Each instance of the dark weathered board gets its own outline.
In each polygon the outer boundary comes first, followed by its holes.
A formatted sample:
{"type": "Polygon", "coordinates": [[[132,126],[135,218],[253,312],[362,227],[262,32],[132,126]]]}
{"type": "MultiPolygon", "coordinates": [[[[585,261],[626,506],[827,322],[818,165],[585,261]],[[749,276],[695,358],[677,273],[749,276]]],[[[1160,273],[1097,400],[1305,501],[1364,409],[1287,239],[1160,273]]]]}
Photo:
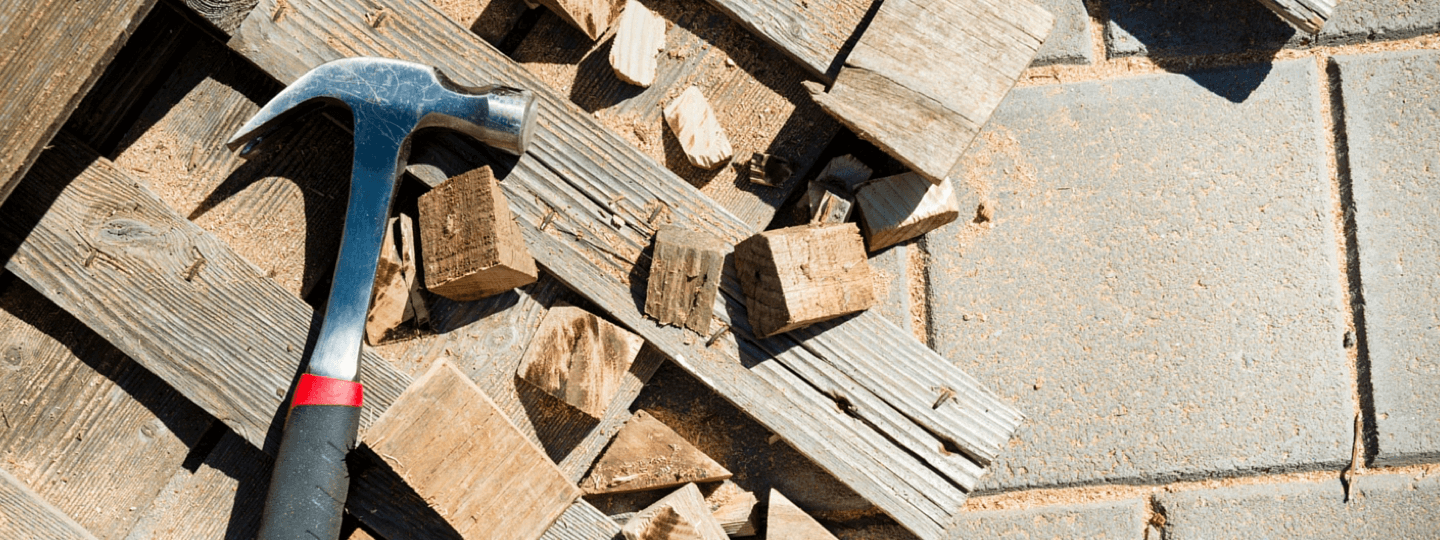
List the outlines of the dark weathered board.
{"type": "Polygon", "coordinates": [[[837,60],[848,42],[853,39],[867,12],[876,0],[710,0],[710,3],[728,14],[740,24],[790,56],[813,74],[829,80],[839,68],[837,60]]]}
{"type": "Polygon", "coordinates": [[[0,468],[0,537],[17,539],[94,540],[93,536],[76,522],[8,472],[0,468]]]}
{"type": "MultiPolygon", "coordinates": [[[[654,234],[652,217],[712,232],[730,242],[750,235],[749,226],[598,124],[593,117],[547,88],[545,84],[422,1],[400,0],[383,3],[395,24],[376,28],[366,21],[367,8],[353,1],[285,0],[295,12],[275,20],[275,1],[265,0],[242,24],[229,46],[281,81],[291,81],[322,62],[350,55],[391,56],[435,65],[464,84],[495,82],[532,89],[540,102],[539,126],[530,152],[517,162],[485,160],[470,143],[442,135],[435,139],[453,154],[463,155],[460,171],[483,163],[510,170],[501,181],[538,263],[607,312],[921,537],[940,538],[962,504],[965,494],[1008,441],[1022,416],[938,355],[878,315],[867,313],[817,325],[778,339],[757,340],[744,322],[737,282],[727,275],[723,305],[716,305],[717,317],[728,326],[727,335],[699,341],[687,330],[659,327],[641,315],[638,302],[649,262],[642,254],[654,234]],[[955,391],[957,398],[935,408],[937,386],[955,391]]],[[[416,169],[433,186],[448,177],[416,169]]]]}
{"type": "Polygon", "coordinates": [[[7,1],[0,8],[0,81],[6,81],[0,89],[0,202],[3,202],[109,63],[157,0],[119,0],[95,4],[68,0],[7,1]]]}
{"type": "Polygon", "coordinates": [[[137,517],[130,507],[145,508],[159,493],[213,420],[75,319],[19,280],[6,279],[7,285],[0,286],[0,449],[1,465],[100,538],[124,538],[137,517]]]}

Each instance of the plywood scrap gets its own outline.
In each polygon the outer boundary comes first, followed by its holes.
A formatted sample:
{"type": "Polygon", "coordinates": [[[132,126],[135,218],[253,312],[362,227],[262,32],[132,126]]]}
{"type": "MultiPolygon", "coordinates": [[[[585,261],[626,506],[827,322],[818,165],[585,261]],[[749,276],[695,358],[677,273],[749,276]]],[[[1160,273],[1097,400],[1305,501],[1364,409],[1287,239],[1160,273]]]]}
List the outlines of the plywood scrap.
{"type": "MultiPolygon", "coordinates": [[[[959,217],[959,204],[951,181],[947,180],[939,184],[934,184],[914,173],[905,173],[876,180],[861,187],[855,196],[860,210],[862,224],[869,251],[874,252],[897,243],[916,237],[955,220],[959,217]]],[[[981,206],[979,216],[986,216],[985,207],[981,206]]]]}
{"type": "Polygon", "coordinates": [[[643,87],[649,87],[655,80],[657,65],[657,55],[665,46],[666,23],[664,19],[647,8],[637,0],[628,0],[620,19],[610,51],[609,60],[617,76],[625,82],[643,87]]]}
{"type": "Polygon", "coordinates": [[[408,239],[403,233],[396,234],[401,227],[408,229],[411,222],[408,216],[402,214],[390,219],[381,249],[381,254],[377,267],[371,306],[366,321],[366,342],[373,346],[380,343],[387,333],[414,316],[414,311],[409,307],[415,274],[413,252],[413,245],[405,246],[406,241],[413,241],[413,237],[408,239]],[[407,258],[400,254],[408,248],[411,255],[407,258]],[[397,239],[401,245],[397,246],[397,239]]]}
{"type": "Polygon", "coordinates": [[[998,2],[994,0],[886,0],[860,38],[827,93],[816,83],[806,83],[817,104],[851,129],[932,182],[940,182],[970,144],[1022,72],[1030,64],[1053,26],[1053,15],[1029,0],[998,2]]]}
{"type": "Polygon", "coordinates": [[[726,540],[726,533],[710,512],[697,486],[690,483],[636,514],[621,528],[626,540],[726,540]]]}
{"type": "Polygon", "coordinates": [[[586,494],[623,493],[666,488],[688,483],[721,481],[731,477],[731,473],[663,423],[642,409],[636,412],[616,434],[614,440],[598,460],[588,476],[580,483],[586,494]]]}
{"type": "Polygon", "coordinates": [[[362,440],[458,531],[463,539],[537,539],[579,496],[581,491],[568,481],[543,451],[521,433],[491,399],[455,367],[442,359],[407,389],[364,434],[362,440]]]}
{"type": "Polygon", "coordinates": [[[758,520],[760,513],[757,509],[758,501],[753,493],[745,490],[731,480],[726,480],[708,495],[705,500],[711,513],[720,524],[727,535],[734,537],[752,536],[756,534],[758,520]]]}
{"type": "Polygon", "coordinates": [[[668,225],[659,230],[656,236],[645,303],[645,314],[664,324],[686,327],[702,335],[708,335],[726,255],[732,248],[711,234],[668,225]]]}
{"type": "Polygon", "coordinates": [[[729,141],[712,108],[698,87],[690,86],[664,108],[664,117],[667,124],[679,140],[687,159],[692,165],[704,169],[713,169],[727,163],[732,156],[733,151],[729,141]]]}
{"type": "Polygon", "coordinates": [[[95,540],[93,536],[70,517],[62,512],[4,469],[0,469],[0,538],[17,539],[95,540]]]}
{"type": "Polygon", "coordinates": [[[586,414],[597,419],[603,418],[608,407],[624,380],[625,375],[645,342],[642,338],[580,308],[566,305],[557,305],[547,312],[526,350],[516,373],[517,377],[586,414]]]}
{"type": "Polygon", "coordinates": [[[869,308],[876,303],[872,273],[858,229],[853,223],[834,225],[805,225],[763,232],[740,243],[735,250],[735,263],[744,295],[750,325],[759,337],[768,337],[869,308]]]}
{"type": "Polygon", "coordinates": [[[538,272],[507,202],[488,166],[457,175],[419,198],[420,229],[426,289],[439,295],[462,301],[474,300],[535,282],[538,272]]]}
{"type": "Polygon", "coordinates": [[[1313,34],[1318,34],[1334,10],[1336,4],[1335,0],[1258,0],[1273,11],[1288,23],[1298,29],[1313,34]]]}
{"type": "Polygon", "coordinates": [[[843,223],[849,219],[853,206],[853,201],[849,198],[829,189],[825,189],[811,219],[811,224],[836,224],[843,223]]]}
{"type": "Polygon", "coordinates": [[[836,537],[815,520],[781,494],[778,490],[772,488],[770,492],[767,520],[767,538],[783,538],[789,540],[836,540],[836,537]]]}
{"type": "Polygon", "coordinates": [[[539,4],[543,5],[569,24],[581,30],[592,40],[598,40],[612,25],[619,13],[623,3],[618,0],[538,0],[539,4]]]}
{"type": "Polygon", "coordinates": [[[858,186],[869,179],[873,171],[856,158],[849,154],[833,158],[807,186],[806,200],[812,215],[817,214],[826,189],[848,196],[854,193],[858,186]]]}
{"type": "Polygon", "coordinates": [[[783,184],[793,173],[793,167],[789,161],[773,155],[756,152],[752,155],[748,168],[748,178],[751,183],[773,187],[783,184]]]}

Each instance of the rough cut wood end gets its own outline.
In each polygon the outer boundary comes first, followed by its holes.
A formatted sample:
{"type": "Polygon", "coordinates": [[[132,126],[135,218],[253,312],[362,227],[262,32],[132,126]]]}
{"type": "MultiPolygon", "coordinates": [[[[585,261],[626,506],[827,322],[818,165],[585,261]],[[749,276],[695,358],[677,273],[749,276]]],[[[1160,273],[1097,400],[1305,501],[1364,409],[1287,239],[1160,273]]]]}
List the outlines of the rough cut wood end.
{"type": "Polygon", "coordinates": [[[413,382],[383,415],[363,434],[362,440],[396,472],[465,539],[537,539],[580,495],[580,490],[567,479],[541,449],[524,436],[490,398],[454,366],[440,359],[425,375],[413,382]]]}
{"type": "Polygon", "coordinates": [[[780,538],[800,540],[836,540],[836,537],[815,520],[781,494],[778,490],[772,488],[770,492],[769,508],[767,518],[767,538],[780,538]]]}
{"type": "Polygon", "coordinates": [[[748,177],[751,183],[772,187],[781,185],[793,175],[793,167],[788,160],[773,155],[756,152],[752,155],[748,169],[748,177]]]}
{"type": "Polygon", "coordinates": [[[745,297],[749,323],[757,336],[767,337],[872,307],[876,302],[871,268],[868,264],[863,241],[854,223],[835,225],[805,225],[763,232],[736,245],[734,259],[745,297]]]}
{"type": "Polygon", "coordinates": [[[620,0],[538,0],[538,2],[559,16],[562,20],[580,30],[592,40],[598,40],[610,27],[617,17],[623,4],[620,0]]]}
{"type": "Polygon", "coordinates": [[[731,478],[731,473],[663,423],[642,409],[635,413],[617,433],[614,439],[581,484],[586,494],[621,493],[662,489],[692,482],[714,482],[731,478]]]}
{"type": "Polygon", "coordinates": [[[759,516],[758,501],[754,493],[745,490],[731,480],[726,480],[705,498],[711,512],[727,534],[732,537],[752,536],[756,534],[759,516]]]}
{"type": "Polygon", "coordinates": [[[869,251],[873,252],[918,236],[956,220],[959,216],[959,207],[952,182],[948,180],[937,185],[913,173],[905,173],[876,180],[861,187],[856,196],[869,251]]]}
{"type": "Polygon", "coordinates": [[[656,55],[664,48],[666,27],[665,20],[635,0],[628,0],[621,15],[611,47],[609,60],[618,78],[628,83],[648,88],[655,80],[657,65],[656,55]]]}
{"type": "Polygon", "coordinates": [[[838,224],[843,223],[849,219],[854,203],[847,197],[841,195],[830,189],[825,189],[811,219],[811,224],[838,224]]]}
{"type": "Polygon", "coordinates": [[[727,538],[724,530],[710,513],[697,486],[692,483],[685,486],[639,512],[622,527],[622,532],[627,540],[723,540],[727,538]]]}
{"type": "Polygon", "coordinates": [[[577,307],[559,304],[548,311],[526,350],[516,373],[517,377],[597,420],[604,417],[607,409],[619,390],[630,367],[644,343],[643,338],[577,307]]]}
{"type": "Polygon", "coordinates": [[[538,276],[538,270],[524,243],[518,224],[513,219],[507,202],[488,166],[457,175],[419,198],[420,234],[426,288],[439,295],[462,301],[475,300],[535,282],[538,276]]]}
{"type": "Polygon", "coordinates": [[[698,87],[690,86],[664,109],[664,116],[666,123],[677,137],[688,160],[692,165],[707,170],[716,168],[728,162],[732,156],[733,151],[729,141],[712,108],[698,87]]]}
{"type": "Polygon", "coordinates": [[[1312,34],[1318,34],[1325,24],[1335,8],[1335,0],[1258,0],[1273,11],[1289,24],[1302,31],[1312,34]]]}
{"type": "Polygon", "coordinates": [[[732,248],[713,235],[668,225],[658,231],[656,237],[644,308],[646,315],[664,324],[688,328],[702,335],[708,335],[726,255],[732,248]]]}

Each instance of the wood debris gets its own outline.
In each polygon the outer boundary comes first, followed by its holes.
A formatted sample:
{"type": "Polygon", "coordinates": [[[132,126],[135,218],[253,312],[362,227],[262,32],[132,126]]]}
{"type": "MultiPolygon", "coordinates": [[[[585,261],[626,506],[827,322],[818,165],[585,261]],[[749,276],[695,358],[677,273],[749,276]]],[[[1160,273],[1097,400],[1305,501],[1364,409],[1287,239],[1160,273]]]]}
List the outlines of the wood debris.
{"type": "Polygon", "coordinates": [[[829,189],[825,189],[813,214],[810,223],[815,224],[838,224],[846,222],[852,213],[853,203],[850,199],[829,189]]]}
{"type": "Polygon", "coordinates": [[[767,538],[782,538],[788,540],[836,540],[836,537],[815,520],[781,494],[778,490],[772,488],[770,492],[769,507],[767,518],[767,538]]]}
{"type": "Polygon", "coordinates": [[[725,259],[731,248],[713,235],[672,226],[666,226],[657,232],[648,283],[644,309],[646,315],[655,319],[661,323],[688,328],[702,335],[708,335],[725,259]]]}
{"type": "Polygon", "coordinates": [[[1258,0],[1273,11],[1288,23],[1299,30],[1312,34],[1318,34],[1331,15],[1336,5],[1336,0],[1258,0]]]}
{"type": "Polygon", "coordinates": [[[752,156],[748,166],[748,178],[751,183],[773,187],[781,185],[793,175],[793,167],[789,161],[773,155],[756,152],[752,156]]]}
{"type": "Polygon", "coordinates": [[[667,488],[692,482],[713,482],[731,478],[731,473],[663,423],[642,409],[636,412],[616,434],[610,446],[595,464],[590,473],[581,483],[581,487],[587,495],[607,493],[623,493],[667,488]]]}
{"type": "MultiPolygon", "coordinates": [[[[407,260],[400,255],[400,251],[408,249],[413,253],[413,245],[397,249],[395,233],[402,219],[408,226],[410,219],[407,215],[402,214],[389,220],[378,261],[371,306],[367,316],[365,332],[367,343],[373,346],[380,343],[387,333],[412,317],[414,312],[409,306],[415,271],[413,267],[413,256],[407,260]],[[407,262],[412,266],[406,267],[407,262]]],[[[398,238],[403,241],[408,240],[402,235],[398,238]]]]}
{"type": "Polygon", "coordinates": [[[726,480],[705,498],[707,504],[711,513],[719,523],[727,535],[734,537],[752,536],[756,534],[758,520],[760,513],[757,509],[758,501],[753,493],[745,490],[730,480],[726,480]]]}
{"type": "Polygon", "coordinates": [[[475,300],[535,282],[538,271],[513,218],[507,202],[488,166],[457,175],[419,198],[420,227],[426,288],[432,292],[456,300],[466,301],[475,300]]]}
{"type": "Polygon", "coordinates": [[[598,40],[610,27],[615,20],[623,4],[618,0],[538,0],[539,4],[543,5],[567,23],[582,31],[592,40],[598,40]]]}
{"type": "Polygon", "coordinates": [[[807,187],[806,200],[812,215],[817,214],[822,200],[827,189],[848,197],[855,192],[861,184],[869,179],[873,171],[851,155],[846,154],[835,158],[830,161],[807,187]]]}
{"type": "Polygon", "coordinates": [[[610,50],[609,61],[616,75],[625,82],[643,87],[649,87],[655,80],[657,64],[657,55],[665,46],[666,21],[636,0],[628,0],[622,13],[610,50]]]}
{"type": "Polygon", "coordinates": [[[697,486],[692,482],[636,514],[621,528],[626,540],[726,540],[725,531],[710,513],[697,486]]]}
{"type": "Polygon", "coordinates": [[[730,143],[713,110],[698,87],[690,86],[663,109],[666,123],[677,137],[689,162],[696,167],[709,170],[723,165],[729,161],[733,153],[730,143]]]}
{"type": "Polygon", "coordinates": [[[601,420],[621,385],[625,376],[644,343],[643,339],[578,307],[558,304],[547,312],[526,350],[516,373],[517,377],[589,416],[601,420]]]}
{"type": "MultiPolygon", "coordinates": [[[[905,173],[869,182],[860,188],[856,196],[869,251],[873,252],[918,236],[956,220],[959,216],[959,206],[952,183],[948,180],[937,185],[914,173],[905,173]]],[[[983,206],[979,213],[985,215],[983,206]]]]}
{"type": "Polygon", "coordinates": [[[767,337],[872,307],[876,303],[872,273],[858,229],[852,222],[836,225],[805,225],[763,232],[740,243],[735,249],[735,262],[745,299],[749,323],[759,337],[767,337]]]}

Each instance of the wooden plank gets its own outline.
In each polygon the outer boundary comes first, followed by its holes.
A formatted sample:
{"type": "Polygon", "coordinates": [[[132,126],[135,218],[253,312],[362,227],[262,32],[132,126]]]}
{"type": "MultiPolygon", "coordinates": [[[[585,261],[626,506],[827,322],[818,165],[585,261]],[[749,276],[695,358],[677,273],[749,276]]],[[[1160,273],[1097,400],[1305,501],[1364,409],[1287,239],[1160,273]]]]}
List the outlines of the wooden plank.
{"type": "Polygon", "coordinates": [[[503,194],[489,168],[482,167],[455,176],[420,197],[418,202],[426,287],[431,292],[456,300],[476,300],[534,282],[538,276],[535,263],[526,247],[503,194]]]}
{"type": "Polygon", "coordinates": [[[432,0],[433,4],[460,25],[498,48],[510,32],[515,31],[522,16],[530,9],[537,9],[538,5],[531,8],[526,0],[432,0]]]}
{"type": "MultiPolygon", "coordinates": [[[[351,5],[310,1],[279,22],[264,16],[274,4],[267,0],[247,19],[229,45],[280,80],[292,80],[322,62],[352,54],[392,56],[435,65],[464,83],[497,82],[532,89],[540,102],[540,122],[531,151],[517,161],[487,158],[485,152],[453,136],[437,136],[431,151],[448,153],[461,170],[483,164],[510,169],[501,182],[537,262],[667,355],[921,537],[941,538],[982,469],[1006,444],[1022,416],[942,358],[878,315],[863,314],[797,331],[798,336],[759,341],[742,319],[738,282],[727,274],[715,315],[728,325],[727,335],[698,341],[687,331],[661,327],[643,317],[636,302],[647,264],[641,254],[654,235],[646,217],[656,209],[674,223],[715,232],[724,241],[750,236],[745,224],[606,130],[588,114],[547,88],[536,78],[454,24],[428,4],[407,0],[387,1],[385,7],[407,25],[375,29],[351,5]],[[955,390],[958,398],[934,409],[936,383],[955,390]],[[875,408],[852,410],[866,420],[845,421],[842,404],[869,403],[875,408]],[[903,445],[898,429],[932,445],[903,445]],[[826,376],[802,380],[793,370],[802,366],[826,376]],[[829,410],[800,405],[810,400],[831,404],[829,410]],[[630,227],[612,224],[618,211],[630,227]],[[917,371],[930,374],[923,383],[910,375],[917,371]],[[887,343],[890,350],[877,350],[873,343],[887,343]],[[967,468],[951,460],[974,460],[967,468]]],[[[442,156],[431,156],[430,168],[411,168],[432,186],[444,181],[442,156]]]]}
{"type": "Polygon", "coordinates": [[[905,173],[876,180],[866,184],[857,191],[855,196],[861,213],[861,222],[866,238],[867,249],[872,253],[918,236],[954,221],[959,217],[959,208],[952,181],[948,179],[937,185],[913,173],[905,173]]]}
{"type": "Polygon", "coordinates": [[[1335,9],[1335,0],[1258,0],[1264,5],[1273,11],[1288,23],[1298,29],[1311,34],[1318,34],[1335,9]]]}
{"type": "Polygon", "coordinates": [[[538,330],[532,339],[516,372],[518,378],[571,407],[599,421],[620,389],[625,376],[644,343],[643,339],[580,308],[569,306],[554,306],[545,315],[538,330]]]}
{"type": "Polygon", "coordinates": [[[836,540],[835,536],[828,531],[813,518],[807,514],[782,495],[779,491],[772,488],[770,492],[767,520],[767,536],[773,538],[782,538],[802,540],[836,540]]]}
{"type": "Polygon", "coordinates": [[[215,26],[220,31],[228,34],[235,30],[254,7],[256,3],[255,0],[184,0],[185,5],[215,26]]]}
{"type": "Polygon", "coordinates": [[[626,493],[667,488],[694,482],[714,482],[731,478],[731,473],[663,423],[641,409],[617,433],[610,446],[596,463],[589,476],[580,485],[587,495],[610,493],[626,493]]]}
{"type": "Polygon", "coordinates": [[[6,2],[0,9],[0,81],[8,81],[0,93],[0,160],[0,202],[4,201],[104,70],[110,61],[154,5],[156,0],[122,0],[95,5],[64,0],[38,0],[29,2],[6,2]]]}
{"type": "Polygon", "coordinates": [[[270,480],[271,458],[231,431],[225,430],[217,443],[195,470],[178,469],[158,498],[140,513],[127,538],[154,540],[176,540],[230,538],[254,538],[258,532],[266,489],[270,480]]]}
{"type": "Polygon", "coordinates": [[[645,314],[663,324],[685,327],[702,336],[709,336],[713,310],[722,277],[725,258],[733,249],[711,234],[674,227],[662,227],[656,235],[644,305],[645,314]]]}
{"type": "Polygon", "coordinates": [[[710,0],[711,4],[723,11],[740,24],[767,42],[788,55],[812,74],[828,82],[839,69],[839,58],[847,42],[853,40],[873,2],[868,0],[710,0]]]}
{"type": "Polygon", "coordinates": [[[873,307],[877,299],[873,285],[874,280],[858,229],[853,223],[843,223],[832,225],[803,225],[763,232],[740,243],[735,247],[734,262],[745,297],[750,326],[762,337],[768,337],[873,307]]]}
{"type": "Polygon", "coordinates": [[[0,537],[21,540],[39,540],[44,539],[67,540],[94,540],[94,536],[65,514],[4,469],[0,469],[0,537]]]}
{"type": "Polygon", "coordinates": [[[710,512],[697,486],[691,482],[637,513],[621,528],[626,540],[726,540],[726,533],[710,512]]]}
{"type": "Polygon", "coordinates": [[[854,131],[932,182],[940,183],[1035,56],[1053,26],[1053,15],[1028,0],[892,0],[882,3],[877,15],[860,39],[827,92],[810,82],[811,94],[822,107],[854,131]]]}

